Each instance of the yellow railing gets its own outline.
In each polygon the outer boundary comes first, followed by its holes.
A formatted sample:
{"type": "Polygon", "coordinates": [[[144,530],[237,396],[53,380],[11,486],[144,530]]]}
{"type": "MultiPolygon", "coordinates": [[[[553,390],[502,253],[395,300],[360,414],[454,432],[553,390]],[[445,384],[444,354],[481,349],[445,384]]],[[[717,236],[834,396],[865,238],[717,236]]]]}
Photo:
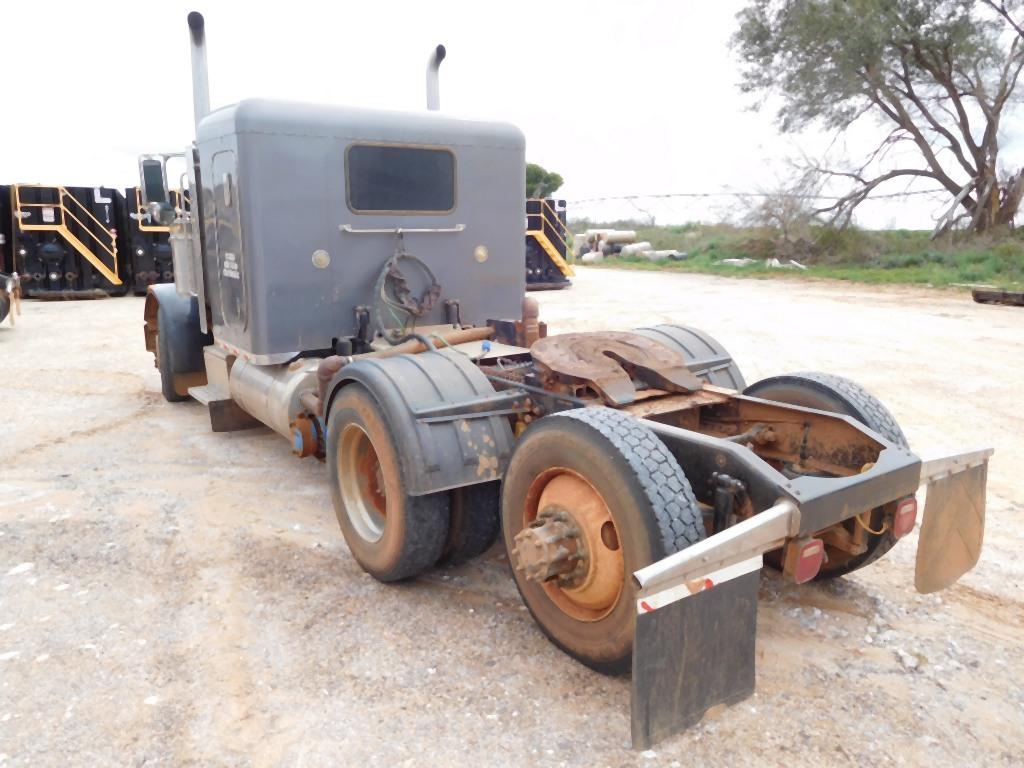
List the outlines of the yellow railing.
{"type": "Polygon", "coordinates": [[[115,235],[63,186],[29,185],[14,185],[15,216],[20,231],[55,231],[110,282],[115,285],[121,285],[122,281],[118,275],[118,259],[115,235]],[[21,192],[23,188],[56,190],[57,203],[27,203],[21,201],[21,192]],[[42,209],[50,209],[54,214],[54,222],[26,223],[24,214],[31,214],[30,209],[39,209],[41,221],[44,215],[42,209]],[[83,219],[90,221],[109,237],[109,243],[100,238],[83,219]],[[86,243],[69,229],[68,220],[75,222],[86,239],[86,243]],[[98,254],[104,254],[111,259],[113,266],[112,271],[98,254]],[[67,205],[69,201],[74,206],[74,210],[67,205]]]}
{"type": "Polygon", "coordinates": [[[529,202],[539,202],[541,207],[540,211],[537,215],[541,216],[541,227],[539,231],[544,232],[544,221],[551,223],[558,240],[565,249],[567,254],[572,254],[571,243],[572,235],[567,225],[563,223],[557,213],[546,199],[540,198],[534,198],[529,202]]]}
{"type": "Polygon", "coordinates": [[[550,240],[548,236],[548,229],[552,230],[555,237],[562,247],[567,256],[572,259],[573,253],[571,232],[566,224],[562,222],[557,213],[545,198],[533,198],[528,202],[540,202],[540,212],[527,215],[528,222],[531,216],[538,216],[540,220],[540,229],[528,229],[526,234],[535,238],[544,250],[563,274],[570,277],[574,276],[574,271],[572,267],[561,255],[558,248],[550,240]],[[550,224],[549,228],[545,227],[545,223],[550,224]]]}

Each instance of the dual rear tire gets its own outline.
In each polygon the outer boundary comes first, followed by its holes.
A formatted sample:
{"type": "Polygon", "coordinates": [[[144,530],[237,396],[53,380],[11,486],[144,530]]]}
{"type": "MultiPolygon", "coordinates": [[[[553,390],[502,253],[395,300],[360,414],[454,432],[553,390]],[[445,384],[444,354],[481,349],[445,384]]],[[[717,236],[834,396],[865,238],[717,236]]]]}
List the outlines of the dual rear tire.
{"type": "MultiPolygon", "coordinates": [[[[635,590],[632,572],[704,538],[701,510],[677,461],[649,429],[627,414],[604,408],[586,408],[540,419],[520,438],[501,486],[501,530],[508,552],[516,550],[516,536],[550,508],[557,508],[573,522],[586,553],[574,582],[530,580],[521,569],[514,570],[514,578],[525,603],[544,633],[561,649],[590,667],[605,672],[622,672],[630,667],[635,619],[635,590]]],[[[360,384],[349,384],[335,398],[329,419],[326,456],[338,522],[354,558],[369,574],[386,583],[413,577],[439,563],[457,564],[483,552],[492,544],[499,530],[499,485],[492,482],[440,493],[412,496],[404,486],[394,430],[370,392],[360,384]]]]}
{"type": "Polygon", "coordinates": [[[344,387],[334,400],[327,431],[327,463],[330,477],[333,503],[340,527],[354,558],[373,577],[386,583],[414,577],[437,564],[452,565],[463,563],[483,553],[494,543],[498,530],[498,485],[494,481],[443,492],[421,495],[409,495],[404,482],[396,434],[383,409],[365,387],[355,382],[344,387]]]}

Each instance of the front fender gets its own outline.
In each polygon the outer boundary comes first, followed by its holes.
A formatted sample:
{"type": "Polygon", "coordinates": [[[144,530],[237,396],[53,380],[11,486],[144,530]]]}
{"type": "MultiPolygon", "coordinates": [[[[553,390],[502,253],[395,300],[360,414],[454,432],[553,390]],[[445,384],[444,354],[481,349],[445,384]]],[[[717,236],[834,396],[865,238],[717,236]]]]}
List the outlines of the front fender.
{"type": "Polygon", "coordinates": [[[157,355],[157,338],[160,327],[159,316],[164,315],[164,331],[167,335],[166,346],[169,358],[169,372],[176,374],[204,371],[203,347],[213,343],[212,334],[204,334],[200,328],[198,299],[194,296],[183,297],[178,294],[173,283],[150,285],[147,290],[144,311],[144,332],[146,349],[157,355]]]}

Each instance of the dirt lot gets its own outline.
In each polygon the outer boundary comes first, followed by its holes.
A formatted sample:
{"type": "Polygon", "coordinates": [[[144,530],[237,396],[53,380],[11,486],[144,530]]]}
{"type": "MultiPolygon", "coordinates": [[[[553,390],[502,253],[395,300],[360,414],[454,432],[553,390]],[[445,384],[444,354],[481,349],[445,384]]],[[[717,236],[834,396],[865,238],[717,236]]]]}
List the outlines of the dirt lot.
{"type": "Polygon", "coordinates": [[[629,681],[598,676],[562,655],[541,636],[520,603],[497,548],[481,561],[399,586],[381,586],[363,574],[348,552],[333,517],[322,465],[292,458],[287,442],[266,430],[214,435],[200,405],[168,405],[160,398],[157,374],[142,345],[140,298],[70,303],[26,302],[18,328],[0,327],[0,704],[0,765],[457,765],[650,766],[713,765],[1018,765],[1024,762],[1024,560],[1019,555],[1024,535],[1024,400],[1020,380],[1024,350],[1024,310],[976,305],[960,294],[911,289],[869,289],[822,283],[740,281],[702,276],[588,270],[572,290],[541,295],[542,315],[553,331],[630,327],[655,322],[690,322],[716,335],[741,363],[748,382],[779,371],[820,369],[855,377],[887,402],[920,453],[993,444],[986,549],[978,569],[941,597],[912,592],[914,534],[879,564],[829,586],[791,587],[765,576],[759,618],[757,695],[738,706],[712,713],[698,726],[640,755],[628,749],[629,681]]]}

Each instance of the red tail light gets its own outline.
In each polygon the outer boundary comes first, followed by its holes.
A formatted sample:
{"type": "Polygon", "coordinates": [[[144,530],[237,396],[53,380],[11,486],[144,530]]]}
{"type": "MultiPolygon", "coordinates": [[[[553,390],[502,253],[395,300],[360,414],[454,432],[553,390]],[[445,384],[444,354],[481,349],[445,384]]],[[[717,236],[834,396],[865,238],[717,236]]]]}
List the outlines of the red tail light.
{"type": "Polygon", "coordinates": [[[912,531],[915,525],[917,510],[917,504],[916,497],[911,496],[900,501],[897,506],[893,521],[893,533],[896,539],[903,537],[912,531]]]}
{"type": "Polygon", "coordinates": [[[823,540],[815,538],[801,538],[792,540],[788,543],[785,550],[784,573],[799,584],[812,580],[818,573],[824,561],[825,552],[823,540]]]}

